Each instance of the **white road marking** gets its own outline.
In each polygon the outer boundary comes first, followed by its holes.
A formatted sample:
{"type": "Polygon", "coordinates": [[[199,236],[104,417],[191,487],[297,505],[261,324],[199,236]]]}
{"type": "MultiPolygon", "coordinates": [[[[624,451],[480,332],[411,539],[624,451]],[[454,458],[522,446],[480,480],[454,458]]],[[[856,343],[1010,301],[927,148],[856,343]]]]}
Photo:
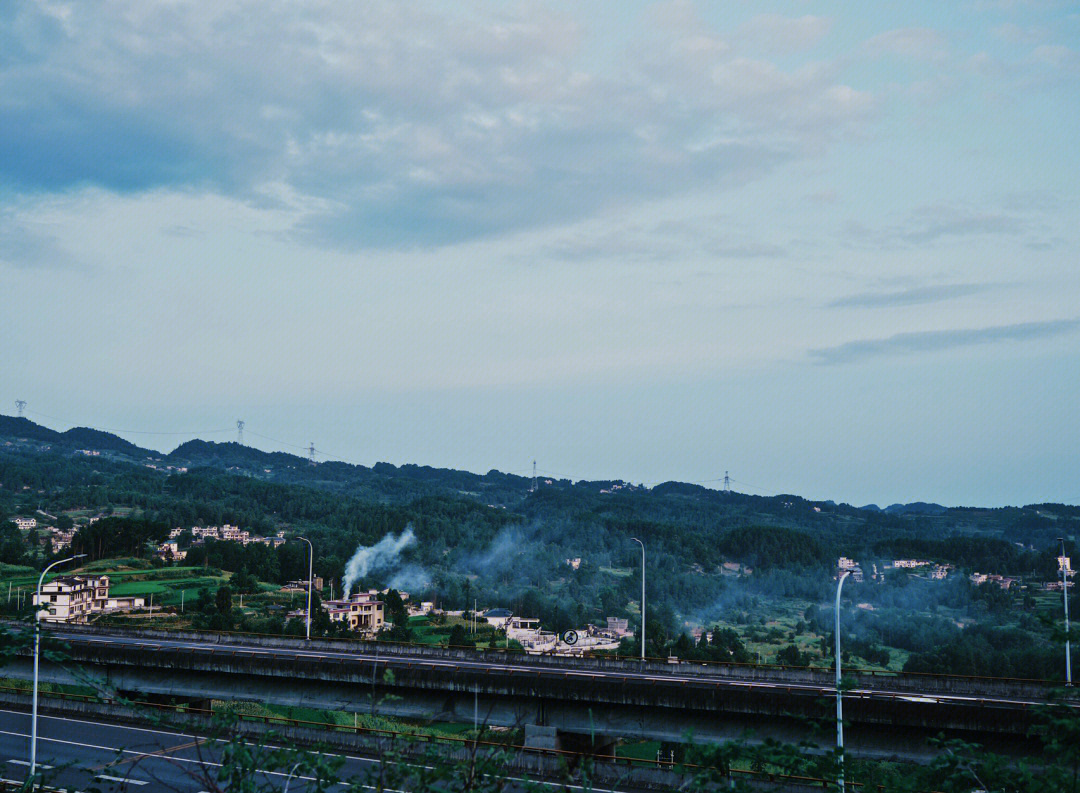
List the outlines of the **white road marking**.
{"type": "Polygon", "coordinates": [[[148,781],[117,777],[106,775],[99,775],[95,778],[102,780],[110,781],[139,786],[148,785],[148,781]]]}
{"type": "MultiPolygon", "coordinates": [[[[29,761],[14,759],[10,759],[6,762],[18,765],[30,767],[28,766],[30,765],[29,761]]],[[[37,767],[45,769],[52,769],[53,766],[46,764],[41,763],[37,763],[37,767]]]]}

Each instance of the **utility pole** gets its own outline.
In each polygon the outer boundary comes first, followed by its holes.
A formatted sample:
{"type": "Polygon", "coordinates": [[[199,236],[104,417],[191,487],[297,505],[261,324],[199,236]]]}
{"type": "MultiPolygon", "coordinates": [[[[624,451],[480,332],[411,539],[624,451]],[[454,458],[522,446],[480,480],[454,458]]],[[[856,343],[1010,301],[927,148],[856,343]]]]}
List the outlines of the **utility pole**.
{"type": "Polygon", "coordinates": [[[645,632],[646,614],[645,589],[645,547],[642,541],[636,538],[631,539],[641,545],[642,553],[642,587],[641,610],[641,660],[645,661],[645,646],[646,636],[645,632]]]}
{"type": "Polygon", "coordinates": [[[309,546],[309,569],[306,622],[306,639],[310,641],[311,619],[311,609],[313,576],[313,547],[311,543],[307,538],[297,536],[297,540],[306,542],[309,546]]]}
{"type": "Polygon", "coordinates": [[[37,590],[34,619],[34,629],[35,635],[31,735],[29,778],[32,790],[36,785],[37,723],[38,704],[39,670],[41,624],[41,589],[46,575],[52,567],[86,557],[86,554],[79,554],[71,557],[53,562],[44,569],[39,579],[37,590]]]}
{"type": "Polygon", "coordinates": [[[1072,686],[1071,661],[1071,653],[1069,633],[1070,631],[1069,622],[1068,599],[1068,579],[1066,567],[1066,562],[1064,538],[1059,538],[1061,545],[1061,556],[1060,565],[1062,573],[1064,609],[1065,647],[1065,659],[1066,681],[1066,686],[1072,686]]]}
{"type": "Polygon", "coordinates": [[[835,607],[835,667],[837,731],[838,767],[838,790],[843,793],[845,787],[843,761],[843,727],[841,681],[840,615],[840,604],[842,584],[851,571],[843,571],[840,575],[837,588],[835,607]]]}

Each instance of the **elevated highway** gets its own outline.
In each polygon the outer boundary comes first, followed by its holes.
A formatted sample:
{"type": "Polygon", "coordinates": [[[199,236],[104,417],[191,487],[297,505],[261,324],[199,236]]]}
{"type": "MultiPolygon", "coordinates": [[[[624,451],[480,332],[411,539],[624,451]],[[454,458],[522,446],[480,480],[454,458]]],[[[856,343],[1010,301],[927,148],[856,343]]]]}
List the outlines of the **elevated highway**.
{"type": "MultiPolygon", "coordinates": [[[[790,741],[819,740],[824,748],[832,743],[833,682],[830,670],[727,664],[672,663],[624,659],[552,657],[364,642],[173,631],[102,629],[90,626],[49,627],[49,636],[66,644],[69,664],[42,664],[42,680],[58,683],[85,683],[75,669],[99,681],[105,689],[190,701],[213,699],[252,701],[470,723],[474,717],[494,726],[551,726],[566,736],[600,736],[681,741],[691,732],[695,741],[733,740],[751,733],[790,741]],[[821,720],[825,730],[817,735],[807,721],[821,720]]],[[[927,738],[943,733],[1014,753],[1026,753],[1027,732],[1056,685],[1047,681],[854,672],[844,700],[848,751],[868,756],[922,758],[928,754],[927,738]]],[[[29,657],[20,657],[2,674],[28,678],[32,669],[29,657]]]]}

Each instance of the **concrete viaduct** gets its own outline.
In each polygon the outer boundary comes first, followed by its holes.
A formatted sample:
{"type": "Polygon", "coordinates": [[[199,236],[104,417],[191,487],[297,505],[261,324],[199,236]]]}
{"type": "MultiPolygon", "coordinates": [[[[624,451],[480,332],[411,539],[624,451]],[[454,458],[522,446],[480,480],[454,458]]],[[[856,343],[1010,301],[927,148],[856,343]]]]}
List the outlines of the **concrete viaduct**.
{"type": "MultiPolygon", "coordinates": [[[[596,747],[620,737],[703,742],[747,737],[818,742],[824,749],[834,743],[834,686],[831,671],[731,664],[672,663],[623,659],[555,657],[361,642],[158,630],[125,630],[87,626],[47,627],[48,638],[65,643],[68,663],[42,663],[42,681],[85,685],[88,677],[100,682],[102,688],[162,701],[240,700],[458,722],[480,721],[492,725],[549,728],[548,734],[557,731],[565,746],[581,747],[583,738],[596,747]],[[817,732],[807,723],[817,720],[824,728],[817,732]]],[[[1056,684],[1044,681],[854,672],[844,699],[847,752],[861,756],[921,759],[933,753],[926,739],[944,733],[1013,754],[1029,753],[1027,733],[1056,684]]],[[[28,679],[32,672],[31,658],[22,655],[1,672],[6,676],[28,679]]]]}

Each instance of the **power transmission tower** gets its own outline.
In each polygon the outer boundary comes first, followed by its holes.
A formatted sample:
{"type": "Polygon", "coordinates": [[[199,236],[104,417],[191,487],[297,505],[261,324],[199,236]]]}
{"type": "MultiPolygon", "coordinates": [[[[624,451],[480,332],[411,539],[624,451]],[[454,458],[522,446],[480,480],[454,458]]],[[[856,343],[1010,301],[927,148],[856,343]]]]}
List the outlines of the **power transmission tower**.
{"type": "Polygon", "coordinates": [[[729,493],[731,492],[730,483],[730,478],[728,472],[729,471],[725,471],[725,475],[723,481],[723,486],[724,492],[729,493]]]}
{"type": "Polygon", "coordinates": [[[312,441],[309,447],[309,458],[311,466],[316,464],[315,457],[315,447],[312,441]]]}
{"type": "Polygon", "coordinates": [[[15,405],[17,409],[17,413],[18,417],[23,417],[25,408],[27,404],[26,400],[19,399],[15,401],[15,405]]]}
{"type": "Polygon", "coordinates": [[[533,482],[532,487],[530,492],[535,492],[537,489],[537,475],[536,462],[534,459],[533,464],[533,482]]]}
{"type": "Polygon", "coordinates": [[[244,444],[243,432],[245,424],[244,420],[237,420],[236,424],[238,432],[237,441],[240,445],[244,444]]]}

